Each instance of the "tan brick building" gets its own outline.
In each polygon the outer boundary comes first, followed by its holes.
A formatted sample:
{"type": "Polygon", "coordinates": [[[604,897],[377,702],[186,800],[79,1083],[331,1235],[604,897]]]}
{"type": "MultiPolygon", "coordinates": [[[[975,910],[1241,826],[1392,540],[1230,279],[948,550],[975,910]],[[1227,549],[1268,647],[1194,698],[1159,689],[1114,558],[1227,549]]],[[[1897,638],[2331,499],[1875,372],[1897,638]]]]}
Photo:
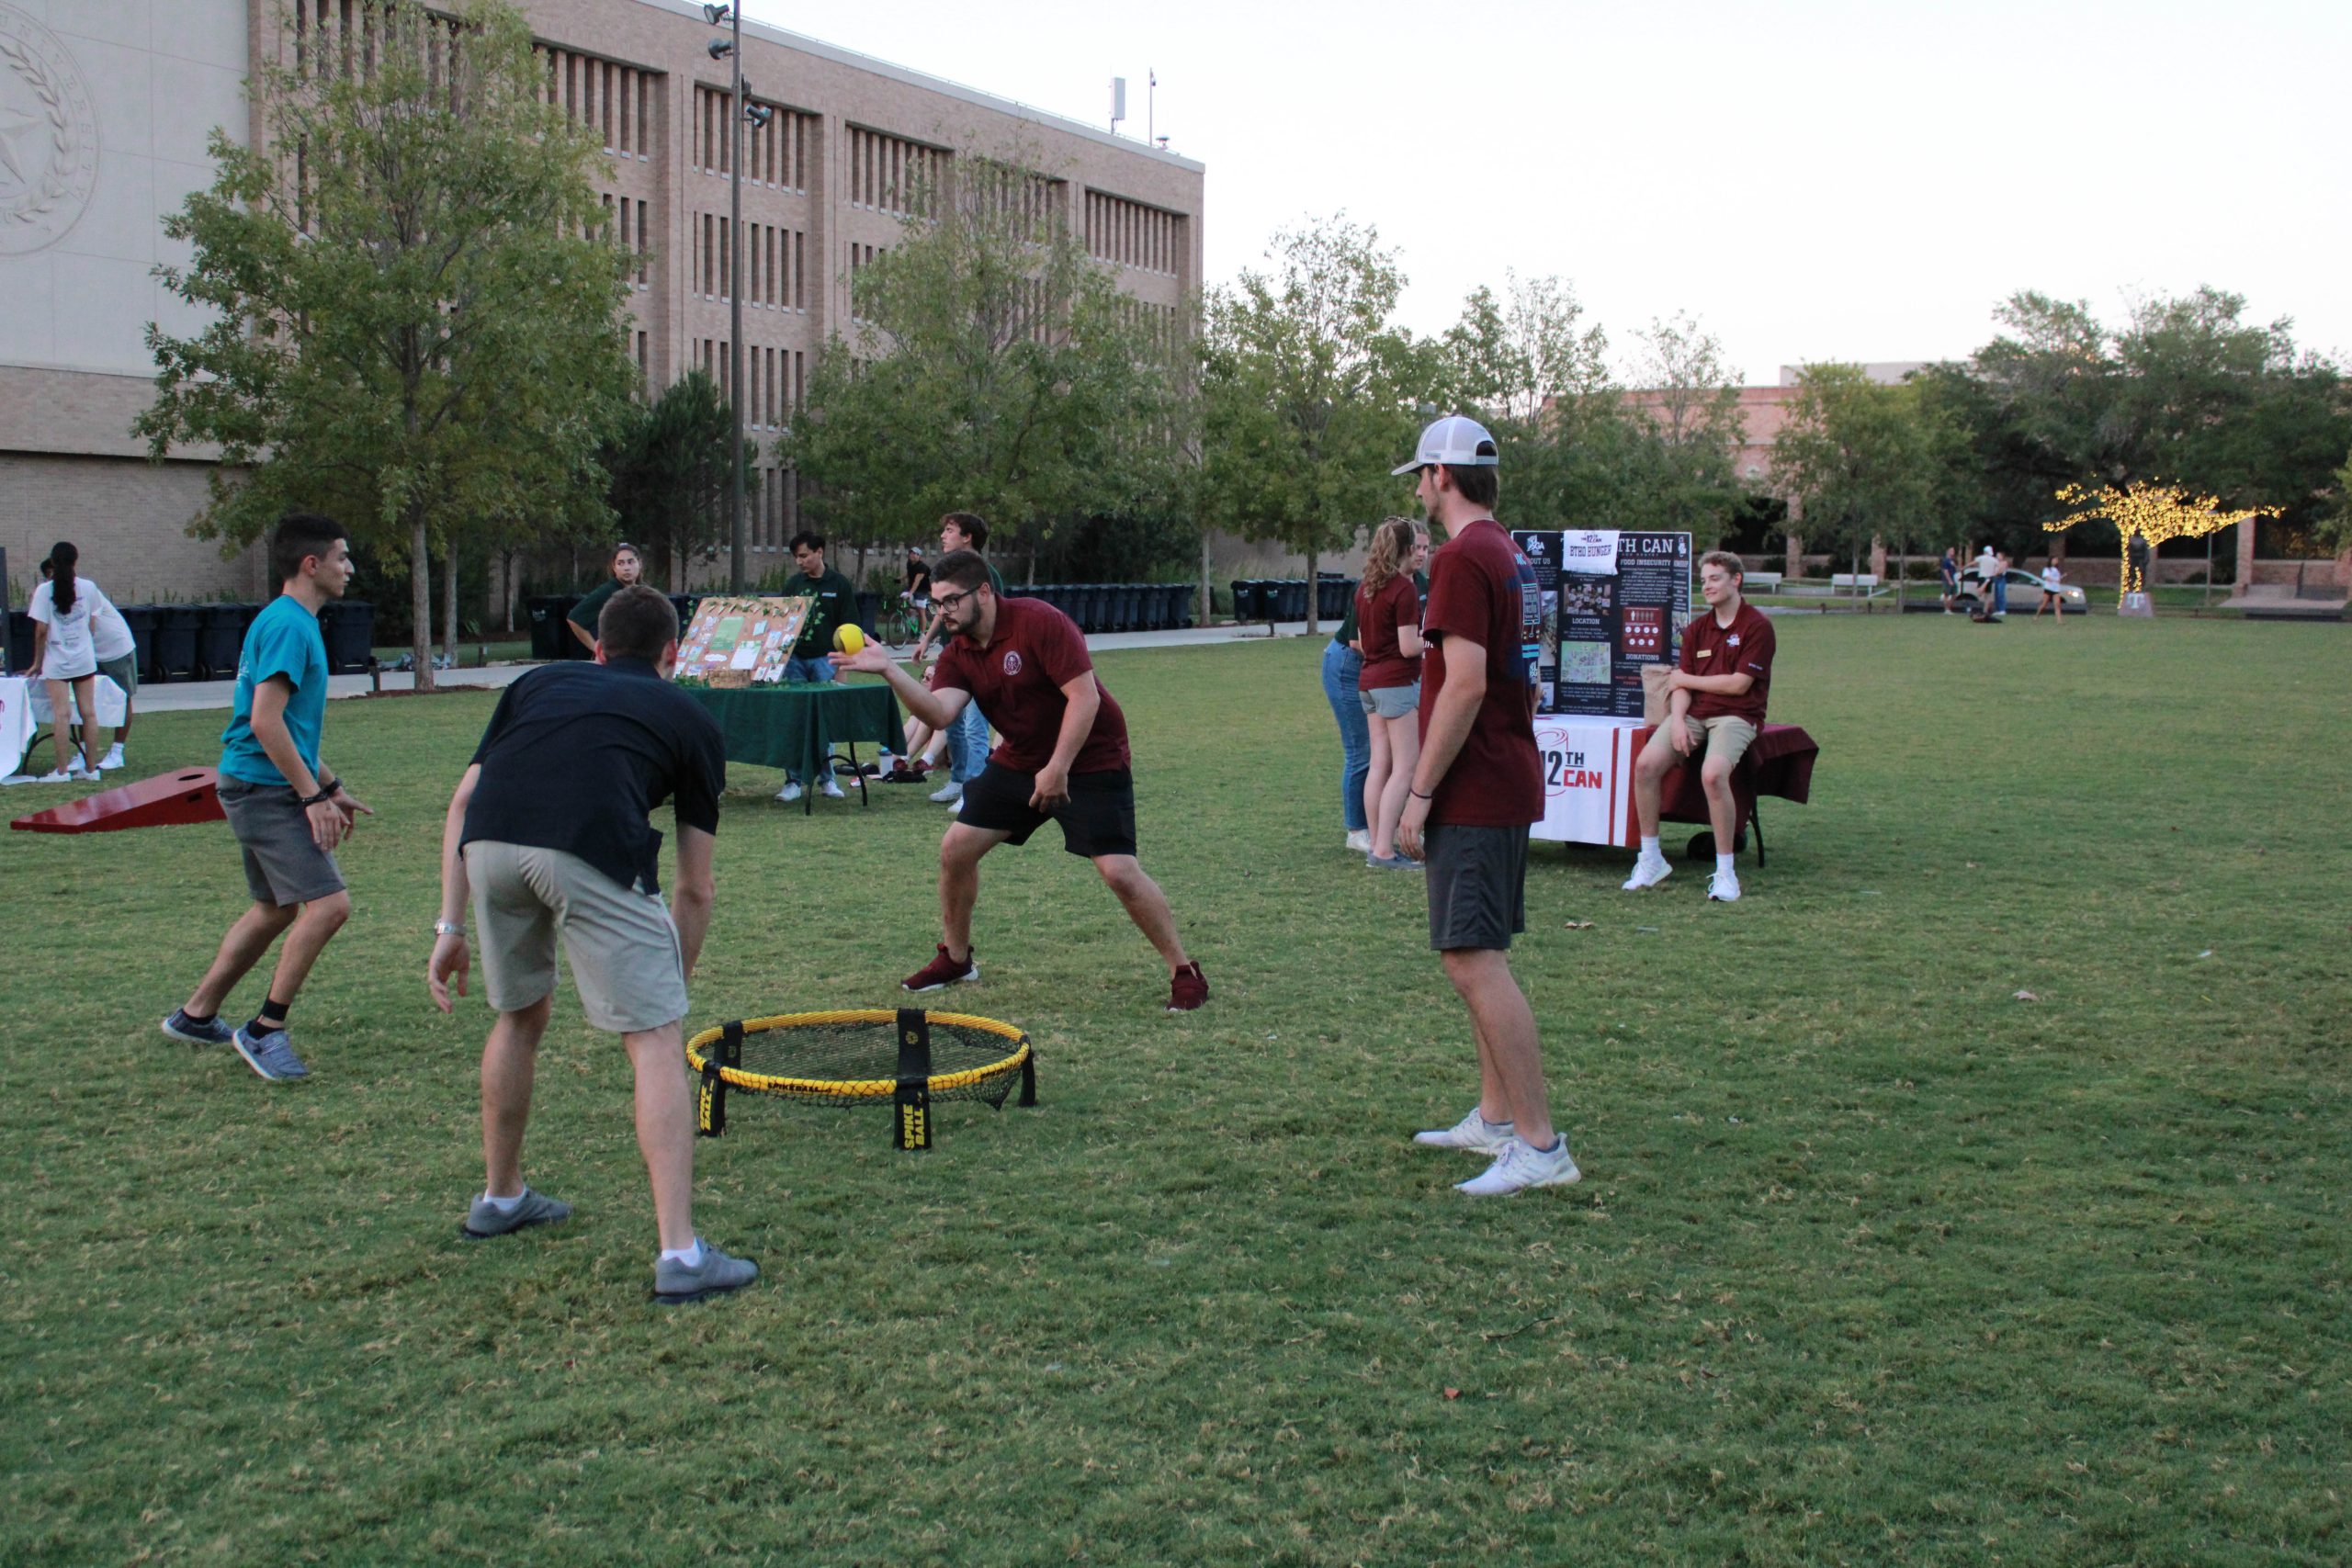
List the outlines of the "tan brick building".
{"type": "MultiPolygon", "coordinates": [[[[20,587],[51,539],[74,538],[90,574],[119,600],[258,592],[251,552],[233,561],[186,534],[211,467],[201,451],[151,467],[127,425],[153,395],[145,322],[186,333],[194,321],[148,275],[153,265],[185,259],[161,231],[161,219],[211,179],[204,139],[218,125],[249,141],[257,131],[241,89],[249,61],[286,48],[277,0],[0,0],[0,542],[20,587]]],[[[1143,143],[764,26],[746,23],[742,65],[751,101],[775,112],[744,135],[744,363],[747,433],[764,451],[793,416],[818,349],[850,328],[850,278],[858,266],[898,241],[911,181],[933,163],[969,154],[1019,155],[1044,176],[1043,191],[1143,309],[1174,311],[1202,284],[1204,165],[1143,143]]],[[[689,0],[521,0],[541,42],[550,99],[602,135],[605,156],[595,175],[616,232],[639,255],[629,327],[633,355],[656,387],[703,366],[725,382],[731,369],[729,92],[732,65],[707,49],[721,34],[689,0]]],[[[768,472],[751,514],[752,574],[767,571],[799,523],[792,476],[768,472]]],[[[300,26],[333,33],[346,25],[346,0],[295,0],[300,26]]]]}

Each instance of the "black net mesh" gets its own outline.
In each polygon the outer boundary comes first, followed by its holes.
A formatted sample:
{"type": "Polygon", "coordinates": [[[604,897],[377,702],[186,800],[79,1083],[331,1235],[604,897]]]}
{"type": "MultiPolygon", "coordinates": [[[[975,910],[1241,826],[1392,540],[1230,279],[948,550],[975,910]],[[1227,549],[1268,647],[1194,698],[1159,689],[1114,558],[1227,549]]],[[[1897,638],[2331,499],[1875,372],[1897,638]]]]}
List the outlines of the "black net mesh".
{"type": "MultiPolygon", "coordinates": [[[[893,1098],[900,1055],[896,1018],[888,1013],[871,1016],[822,1015],[762,1027],[762,1020],[745,1022],[737,1062],[723,1073],[730,1087],[815,1103],[868,1105],[893,1098]]],[[[933,1100],[977,1100],[999,1108],[1018,1085],[1028,1048],[1022,1036],[932,1018],[928,1021],[931,1060],[930,1096],[933,1100]]],[[[695,1055],[707,1060],[721,1060],[722,1041],[696,1042],[695,1055]]]]}

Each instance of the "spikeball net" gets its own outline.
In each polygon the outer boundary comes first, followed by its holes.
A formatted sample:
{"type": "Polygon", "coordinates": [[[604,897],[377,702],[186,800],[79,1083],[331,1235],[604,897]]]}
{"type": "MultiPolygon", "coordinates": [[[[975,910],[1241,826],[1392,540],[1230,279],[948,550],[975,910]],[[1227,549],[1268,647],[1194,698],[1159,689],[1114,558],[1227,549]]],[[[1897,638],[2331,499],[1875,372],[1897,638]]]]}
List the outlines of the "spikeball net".
{"type": "Polygon", "coordinates": [[[1035,1105],[1035,1054],[1026,1034],[1012,1025],[978,1016],[904,1009],[805,1012],[731,1021],[697,1032],[685,1044],[686,1062],[697,1076],[697,1131],[706,1137],[724,1134],[727,1095],[731,1089],[836,1107],[892,1103],[894,1145],[901,1150],[931,1147],[931,1102],[936,1100],[977,1100],[999,1110],[1018,1084],[1020,1106],[1035,1105]]]}

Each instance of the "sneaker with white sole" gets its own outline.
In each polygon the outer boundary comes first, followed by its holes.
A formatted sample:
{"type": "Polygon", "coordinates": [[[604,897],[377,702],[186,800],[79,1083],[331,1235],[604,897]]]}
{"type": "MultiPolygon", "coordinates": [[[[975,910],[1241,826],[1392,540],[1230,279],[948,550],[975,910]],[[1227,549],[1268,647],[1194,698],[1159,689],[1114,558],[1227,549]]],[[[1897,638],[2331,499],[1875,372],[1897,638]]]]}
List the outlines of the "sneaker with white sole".
{"type": "Polygon", "coordinates": [[[1371,842],[1368,829],[1356,829],[1347,832],[1345,847],[1349,850],[1369,855],[1371,852],[1371,842]]]}
{"type": "Polygon", "coordinates": [[[963,960],[953,959],[945,944],[940,943],[933,961],[902,981],[902,988],[911,992],[924,992],[940,989],[949,985],[977,981],[980,977],[975,953],[969,951],[963,960]]]}
{"type": "Polygon", "coordinates": [[[1708,886],[1708,901],[1736,902],[1741,896],[1741,889],[1736,872],[1718,871],[1712,874],[1708,886]]]}
{"type": "Polygon", "coordinates": [[[1622,891],[1638,891],[1656,886],[1671,874],[1672,865],[1660,854],[1645,854],[1638,857],[1632,874],[1622,886],[1622,891]]]}
{"type": "Polygon", "coordinates": [[[1533,1188],[1578,1182],[1582,1175],[1570,1155],[1565,1136],[1558,1136],[1552,1150],[1536,1150],[1513,1135],[1486,1172],[1456,1186],[1456,1190],[1474,1196],[1508,1195],[1533,1188]]]}
{"type": "Polygon", "coordinates": [[[77,758],[69,770],[69,778],[74,782],[99,782],[102,776],[101,770],[87,764],[77,758]]]}
{"type": "Polygon", "coordinates": [[[32,777],[30,782],[40,784],[57,784],[74,782],[78,774],[61,769],[53,769],[49,773],[32,777]]]}
{"type": "Polygon", "coordinates": [[[209,1046],[232,1043],[234,1030],[217,1016],[200,1021],[193,1019],[181,1008],[162,1021],[161,1029],[166,1035],[196,1046],[209,1046]]]}
{"type": "Polygon", "coordinates": [[[837,799],[844,798],[845,792],[835,778],[826,778],[820,785],[820,792],[825,798],[837,799]]]}
{"type": "Polygon", "coordinates": [[[239,1054],[258,1076],[271,1081],[290,1081],[307,1077],[310,1072],[291,1047],[289,1032],[284,1029],[273,1030],[255,1038],[245,1025],[234,1030],[232,1042],[239,1054]]]}
{"type": "Polygon", "coordinates": [[[960,804],[964,791],[963,784],[952,780],[946,784],[926,797],[933,803],[947,805],[960,804]]]}
{"type": "Polygon", "coordinates": [[[1487,1121],[1476,1106],[1452,1128],[1417,1132],[1413,1141],[1419,1145],[1499,1156],[1507,1144],[1513,1141],[1513,1123],[1510,1122],[1497,1123],[1487,1121]]]}
{"type": "Polygon", "coordinates": [[[790,803],[798,801],[802,795],[802,788],[798,784],[788,782],[776,795],[775,799],[780,802],[790,803]]]}
{"type": "Polygon", "coordinates": [[[100,761],[98,766],[101,771],[113,771],[124,767],[126,763],[122,744],[117,741],[100,761]]]}

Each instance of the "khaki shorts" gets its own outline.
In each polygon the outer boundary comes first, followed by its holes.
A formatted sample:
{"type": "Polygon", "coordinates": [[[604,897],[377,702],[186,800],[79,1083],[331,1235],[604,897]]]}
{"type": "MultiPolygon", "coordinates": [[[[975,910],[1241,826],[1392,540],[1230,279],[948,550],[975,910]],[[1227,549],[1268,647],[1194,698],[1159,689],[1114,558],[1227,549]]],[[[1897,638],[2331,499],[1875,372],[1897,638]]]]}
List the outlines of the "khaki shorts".
{"type": "Polygon", "coordinates": [[[1757,726],[1747,720],[1734,716],[1719,716],[1695,720],[1685,716],[1686,733],[1690,741],[1690,762],[1697,763],[1711,758],[1722,760],[1726,768],[1735,768],[1759,734],[1757,726]]]}
{"type": "Polygon", "coordinates": [[[583,1010],[594,1027],[620,1033],[645,1032],[682,1020],[688,1009],[681,948],[675,926],[660,897],[621,886],[581,858],[561,851],[478,840],[464,846],[487,997],[493,1009],[507,1013],[529,1008],[551,994],[556,979],[555,947],[560,931],[583,1010]]]}

